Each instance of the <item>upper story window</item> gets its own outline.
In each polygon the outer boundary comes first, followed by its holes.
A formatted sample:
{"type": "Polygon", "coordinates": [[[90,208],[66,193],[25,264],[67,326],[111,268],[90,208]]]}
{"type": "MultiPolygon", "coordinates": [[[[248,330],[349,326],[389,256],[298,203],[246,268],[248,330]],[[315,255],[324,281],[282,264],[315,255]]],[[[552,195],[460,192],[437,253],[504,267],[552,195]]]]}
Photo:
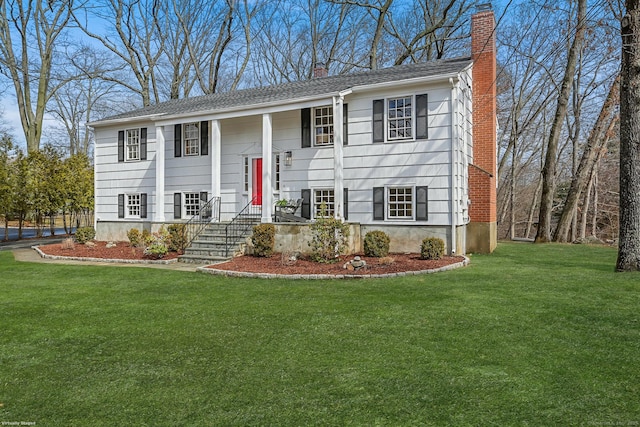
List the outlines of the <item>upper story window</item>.
{"type": "Polygon", "coordinates": [[[124,130],[119,130],[117,134],[117,149],[118,162],[125,162],[145,160],[147,159],[147,128],[143,127],[124,130]]]}
{"type": "Polygon", "coordinates": [[[188,123],[183,125],[183,132],[184,150],[185,156],[196,156],[200,154],[200,134],[199,123],[188,123]]]}
{"type": "Polygon", "coordinates": [[[125,131],[125,145],[126,161],[135,161],[140,160],[140,129],[129,129],[125,131]]]}
{"type": "Polygon", "coordinates": [[[428,94],[417,94],[408,96],[392,97],[384,99],[373,100],[372,113],[372,135],[373,143],[404,141],[423,140],[428,138],[428,94]]]}
{"type": "Polygon", "coordinates": [[[327,106],[323,107],[314,108],[314,138],[315,136],[314,144],[317,146],[329,145],[333,144],[334,140],[333,115],[333,107],[327,106]]]}
{"type": "Polygon", "coordinates": [[[204,156],[208,155],[209,133],[209,121],[202,121],[200,122],[193,122],[181,124],[176,124],[174,128],[174,157],[191,156],[204,156]]]}
{"type": "Polygon", "coordinates": [[[405,139],[411,139],[413,136],[413,99],[410,95],[406,97],[396,98],[391,98],[387,100],[387,117],[388,139],[390,140],[405,139]]]}

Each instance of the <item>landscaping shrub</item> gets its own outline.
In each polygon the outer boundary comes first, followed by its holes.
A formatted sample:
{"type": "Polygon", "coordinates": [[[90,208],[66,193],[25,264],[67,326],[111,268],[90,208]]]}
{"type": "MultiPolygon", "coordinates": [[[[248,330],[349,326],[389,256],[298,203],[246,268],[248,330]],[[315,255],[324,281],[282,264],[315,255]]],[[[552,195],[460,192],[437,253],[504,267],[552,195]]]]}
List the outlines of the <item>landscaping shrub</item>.
{"type": "Polygon", "coordinates": [[[170,251],[180,252],[184,252],[188,243],[187,238],[186,228],[186,224],[172,224],[168,226],[169,239],[168,246],[170,251]]]}
{"type": "MultiPolygon", "coordinates": [[[[168,231],[162,226],[157,233],[149,233],[148,241],[145,245],[144,255],[153,258],[159,259],[165,256],[169,251],[168,242],[170,239],[170,235],[168,231]]],[[[143,233],[144,236],[144,230],[143,233]]]]}
{"type": "Polygon", "coordinates": [[[134,247],[138,247],[142,245],[142,237],[140,231],[136,228],[131,228],[127,233],[127,237],[131,246],[134,247]]]}
{"type": "Polygon", "coordinates": [[[143,229],[141,235],[142,244],[146,247],[152,244],[154,240],[154,237],[150,231],[146,229],[143,229]]]}
{"type": "Polygon", "coordinates": [[[270,257],[273,253],[275,242],[275,226],[272,224],[260,224],[253,227],[253,232],[251,239],[253,246],[254,256],[263,257],[270,257]]]}
{"type": "Polygon", "coordinates": [[[81,227],[76,230],[75,237],[77,242],[81,244],[83,244],[95,238],[95,229],[92,227],[81,227]]]}
{"type": "Polygon", "coordinates": [[[326,209],[321,205],[321,211],[315,222],[311,225],[312,239],[309,243],[312,252],[310,257],[314,261],[324,263],[330,263],[335,262],[340,254],[345,250],[348,237],[349,237],[349,226],[341,221],[332,217],[325,216],[326,209]]]}
{"type": "Polygon", "coordinates": [[[380,258],[385,257],[389,254],[390,239],[388,235],[382,231],[378,230],[374,230],[366,233],[364,241],[364,252],[365,256],[376,257],[380,258]]]}
{"type": "Polygon", "coordinates": [[[421,258],[428,260],[437,260],[442,258],[444,254],[444,241],[440,238],[430,237],[423,240],[421,246],[421,258]]]}

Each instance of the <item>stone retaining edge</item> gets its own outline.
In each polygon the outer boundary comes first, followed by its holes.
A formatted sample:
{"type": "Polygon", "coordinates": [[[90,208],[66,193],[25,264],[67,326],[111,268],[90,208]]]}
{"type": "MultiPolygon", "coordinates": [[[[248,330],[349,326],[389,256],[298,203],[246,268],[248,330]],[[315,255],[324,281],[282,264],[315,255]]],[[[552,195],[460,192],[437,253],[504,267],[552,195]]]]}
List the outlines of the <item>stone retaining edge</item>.
{"type": "Polygon", "coordinates": [[[87,257],[74,257],[62,256],[50,255],[46,254],[40,250],[38,246],[31,246],[42,258],[54,260],[62,260],[83,261],[90,262],[113,263],[138,264],[167,264],[176,263],[178,259],[162,260],[142,260],[120,259],[91,258],[87,257]]]}
{"type": "Polygon", "coordinates": [[[257,273],[223,270],[206,267],[208,266],[195,268],[197,272],[219,276],[251,278],[274,279],[290,279],[317,280],[340,279],[358,279],[381,278],[403,277],[404,276],[429,274],[452,270],[464,267],[470,264],[470,259],[464,255],[464,260],[460,262],[434,269],[382,274],[372,274],[358,275],[338,274],[334,275],[326,274],[311,274],[307,275],[301,274],[288,274],[257,273]]]}

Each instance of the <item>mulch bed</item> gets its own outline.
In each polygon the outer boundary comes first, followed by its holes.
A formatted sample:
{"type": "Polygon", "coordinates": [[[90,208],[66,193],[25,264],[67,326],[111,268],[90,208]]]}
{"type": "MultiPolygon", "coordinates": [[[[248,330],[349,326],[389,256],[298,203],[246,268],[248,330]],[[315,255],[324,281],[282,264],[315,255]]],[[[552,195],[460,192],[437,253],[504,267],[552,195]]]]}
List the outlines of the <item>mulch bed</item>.
{"type": "MultiPolygon", "coordinates": [[[[436,269],[464,261],[464,257],[458,256],[446,256],[439,260],[422,260],[416,252],[407,254],[392,254],[384,258],[367,257],[360,254],[360,258],[366,262],[366,266],[358,269],[345,269],[344,265],[354,259],[355,255],[342,256],[333,263],[320,263],[312,261],[304,256],[300,256],[293,260],[289,254],[275,254],[270,257],[238,256],[226,262],[208,266],[219,270],[255,273],[298,275],[357,275],[388,274],[436,269]]],[[[56,256],[102,259],[135,260],[148,260],[153,258],[144,256],[143,248],[132,247],[128,242],[115,242],[115,247],[106,247],[109,242],[101,241],[93,241],[93,245],[57,243],[38,247],[44,254],[56,256]]],[[[175,252],[171,252],[161,259],[168,260],[177,258],[179,254],[175,252]]]]}
{"type": "Polygon", "coordinates": [[[419,254],[391,254],[385,258],[376,258],[359,255],[366,263],[365,267],[352,270],[344,268],[345,263],[354,259],[354,255],[342,256],[334,263],[328,264],[315,262],[303,257],[291,261],[287,255],[276,254],[267,258],[263,257],[243,256],[237,257],[227,262],[210,266],[209,268],[228,271],[237,271],[253,273],[285,274],[290,275],[355,275],[388,274],[415,271],[424,271],[443,267],[464,261],[464,257],[458,256],[448,256],[438,260],[421,260],[419,254]]]}
{"type": "MultiPolygon", "coordinates": [[[[149,260],[154,258],[145,256],[143,252],[143,248],[132,247],[128,242],[113,242],[117,246],[109,248],[106,247],[109,242],[101,241],[93,241],[93,245],[88,245],[75,243],[69,248],[65,243],[61,243],[39,246],[40,250],[47,255],[58,256],[87,258],[108,259],[137,260],[149,260]]],[[[175,252],[170,252],[161,259],[168,260],[176,258],[180,255],[175,252]]]]}

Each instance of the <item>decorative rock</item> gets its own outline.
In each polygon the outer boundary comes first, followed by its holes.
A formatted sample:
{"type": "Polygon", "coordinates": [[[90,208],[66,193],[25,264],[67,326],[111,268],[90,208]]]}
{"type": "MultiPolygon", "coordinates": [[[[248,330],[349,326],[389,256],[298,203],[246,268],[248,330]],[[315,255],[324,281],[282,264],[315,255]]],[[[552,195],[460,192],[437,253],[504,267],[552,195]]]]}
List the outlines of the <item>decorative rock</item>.
{"type": "Polygon", "coordinates": [[[117,246],[118,245],[114,242],[109,242],[106,244],[106,248],[112,248],[117,246]]]}
{"type": "Polygon", "coordinates": [[[93,248],[97,245],[95,243],[91,241],[87,241],[86,243],[85,241],[85,246],[92,248],[93,248]]]}
{"type": "Polygon", "coordinates": [[[358,256],[355,256],[353,260],[349,261],[343,265],[343,268],[351,271],[356,270],[357,270],[366,266],[366,262],[363,260],[358,256]]]}

